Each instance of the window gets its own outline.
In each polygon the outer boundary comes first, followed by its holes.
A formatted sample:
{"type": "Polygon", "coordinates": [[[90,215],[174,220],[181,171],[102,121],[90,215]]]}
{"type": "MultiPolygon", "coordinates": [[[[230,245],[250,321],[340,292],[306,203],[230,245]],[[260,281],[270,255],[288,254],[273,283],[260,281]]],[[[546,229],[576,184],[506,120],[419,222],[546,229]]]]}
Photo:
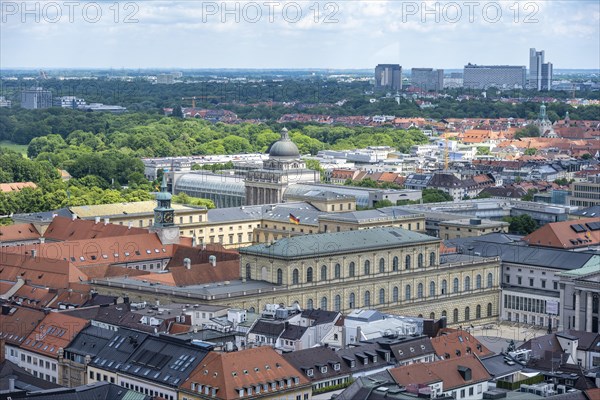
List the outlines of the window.
{"type": "Polygon", "coordinates": [[[453,293],[458,293],[459,291],[459,282],[458,278],[454,278],[453,283],[453,293]]]}
{"type": "Polygon", "coordinates": [[[363,303],[365,307],[370,307],[370,291],[366,290],[364,296],[364,301],[363,303]]]}
{"type": "Polygon", "coordinates": [[[355,275],[355,264],[354,262],[350,262],[349,267],[349,277],[354,277],[355,275]]]}
{"type": "Polygon", "coordinates": [[[312,299],[308,299],[307,302],[307,308],[308,310],[312,310],[314,308],[313,304],[313,300],[312,299]]]}
{"type": "Polygon", "coordinates": [[[433,281],[431,281],[429,287],[429,296],[434,296],[436,295],[435,290],[435,282],[433,281]]]}
{"type": "Polygon", "coordinates": [[[327,279],[327,267],[326,265],[322,265],[321,270],[321,281],[326,281],[327,279]]]}
{"type": "Polygon", "coordinates": [[[411,298],[411,287],[410,285],[406,285],[405,292],[405,300],[410,300],[411,298]]]}
{"type": "Polygon", "coordinates": [[[397,256],[396,255],[393,259],[392,268],[393,271],[398,271],[399,264],[399,260],[397,256]]]}
{"type": "Polygon", "coordinates": [[[481,289],[482,287],[482,278],[480,274],[479,273],[476,277],[476,289],[481,289]]]}
{"type": "Polygon", "coordinates": [[[410,255],[406,255],[405,260],[405,269],[411,269],[411,257],[410,255]]]}
{"type": "Polygon", "coordinates": [[[534,286],[534,278],[529,278],[529,286],[532,287],[534,286]]]}
{"type": "Polygon", "coordinates": [[[458,309],[455,308],[453,311],[453,321],[454,323],[458,322],[459,317],[458,313],[458,309]]]}
{"type": "Polygon", "coordinates": [[[385,289],[381,288],[379,291],[379,304],[385,304],[385,289]]]}
{"type": "Polygon", "coordinates": [[[249,280],[251,279],[251,267],[249,263],[247,263],[246,266],[246,279],[249,280]]]}
{"type": "Polygon", "coordinates": [[[354,293],[350,293],[349,298],[349,307],[350,309],[354,309],[355,307],[355,295],[354,293]]]}
{"type": "Polygon", "coordinates": [[[492,273],[488,273],[487,278],[487,287],[490,288],[493,286],[493,275],[492,273]]]}
{"type": "Polygon", "coordinates": [[[520,276],[517,277],[518,285],[522,285],[522,277],[520,276]]]}
{"type": "Polygon", "coordinates": [[[446,310],[443,310],[442,313],[442,317],[447,317],[447,313],[446,310]]]}
{"type": "Polygon", "coordinates": [[[393,290],[392,301],[394,302],[398,302],[399,300],[399,291],[398,287],[394,287],[393,290]]]}
{"type": "Polygon", "coordinates": [[[491,317],[492,315],[492,303],[488,303],[487,308],[487,317],[491,317]]]}
{"type": "Polygon", "coordinates": [[[323,297],[321,300],[321,309],[323,310],[327,310],[328,301],[327,297],[323,297]]]}
{"type": "Polygon", "coordinates": [[[435,252],[431,252],[430,255],[429,262],[429,266],[433,266],[435,265],[436,257],[435,252]]]}
{"type": "Polygon", "coordinates": [[[541,280],[541,286],[542,288],[546,288],[546,280],[541,280]]]}
{"type": "Polygon", "coordinates": [[[306,276],[306,282],[313,282],[313,271],[312,267],[310,267],[307,269],[306,276]]]}
{"type": "Polygon", "coordinates": [[[476,308],[476,319],[480,319],[481,317],[481,305],[477,305],[476,308]]]}
{"type": "Polygon", "coordinates": [[[424,257],[422,253],[419,253],[418,256],[418,268],[422,268],[424,265],[424,257]]]}
{"type": "Polygon", "coordinates": [[[334,277],[336,278],[340,278],[341,276],[341,267],[339,263],[336,263],[334,269],[334,277]]]}
{"type": "Polygon", "coordinates": [[[464,282],[464,291],[468,291],[471,290],[470,287],[470,277],[468,276],[466,276],[464,282]]]}
{"type": "Polygon", "coordinates": [[[281,268],[277,269],[277,283],[278,285],[282,285],[283,283],[283,272],[281,268]]]}
{"type": "Polygon", "coordinates": [[[447,282],[445,279],[442,281],[441,288],[441,293],[442,295],[447,294],[447,282]]]}
{"type": "Polygon", "coordinates": [[[341,311],[341,297],[340,295],[336,295],[334,299],[334,311],[341,311]]]}
{"type": "Polygon", "coordinates": [[[298,269],[294,269],[292,275],[292,284],[296,284],[295,285],[299,284],[299,273],[298,269]]]}
{"type": "Polygon", "coordinates": [[[365,260],[364,265],[364,275],[370,275],[370,262],[369,260],[365,260]]]}
{"type": "Polygon", "coordinates": [[[384,273],[385,271],[385,260],[384,258],[380,258],[379,263],[379,273],[384,273]]]}

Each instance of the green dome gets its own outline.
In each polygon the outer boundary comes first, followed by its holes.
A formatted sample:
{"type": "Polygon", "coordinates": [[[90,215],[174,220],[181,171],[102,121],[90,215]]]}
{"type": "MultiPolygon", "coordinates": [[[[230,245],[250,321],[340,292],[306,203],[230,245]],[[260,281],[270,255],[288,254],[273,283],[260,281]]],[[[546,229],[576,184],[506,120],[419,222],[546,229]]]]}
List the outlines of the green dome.
{"type": "Polygon", "coordinates": [[[277,141],[271,145],[269,152],[269,156],[275,158],[299,158],[300,154],[298,148],[291,140],[288,135],[288,130],[284,127],[281,132],[281,138],[277,141]]]}

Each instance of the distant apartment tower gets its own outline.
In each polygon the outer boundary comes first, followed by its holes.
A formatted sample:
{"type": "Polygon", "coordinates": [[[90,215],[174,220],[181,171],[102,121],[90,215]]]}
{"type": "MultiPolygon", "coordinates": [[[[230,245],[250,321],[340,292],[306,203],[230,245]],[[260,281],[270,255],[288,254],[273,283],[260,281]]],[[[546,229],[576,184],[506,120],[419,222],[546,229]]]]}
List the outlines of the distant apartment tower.
{"type": "Polygon", "coordinates": [[[34,87],[34,88],[23,90],[21,93],[21,107],[28,109],[43,109],[47,108],[52,107],[52,94],[49,90],[45,90],[40,87],[34,87]]]}
{"type": "Polygon", "coordinates": [[[464,67],[464,75],[463,85],[465,88],[480,89],[485,89],[492,87],[503,89],[522,88],[526,87],[526,66],[494,65],[488,66],[469,64],[464,67]]]}
{"type": "Polygon", "coordinates": [[[411,73],[411,85],[424,91],[438,91],[443,89],[444,85],[444,69],[420,68],[412,68],[411,73]]]}
{"type": "Polygon", "coordinates": [[[383,88],[392,90],[397,91],[402,89],[402,67],[397,64],[378,64],[375,69],[375,88],[383,89],[383,88]]]}
{"type": "Polygon", "coordinates": [[[173,84],[174,82],[174,75],[172,74],[161,74],[157,76],[157,80],[156,83],[159,84],[173,84]]]}
{"type": "Polygon", "coordinates": [[[545,54],[545,50],[538,51],[534,48],[530,48],[530,54],[529,58],[530,60],[529,73],[528,88],[540,91],[545,90],[550,90],[552,85],[552,81],[553,67],[551,63],[544,63],[545,54]]]}
{"type": "Polygon", "coordinates": [[[11,108],[11,100],[7,100],[4,96],[0,96],[0,108],[11,108]]]}

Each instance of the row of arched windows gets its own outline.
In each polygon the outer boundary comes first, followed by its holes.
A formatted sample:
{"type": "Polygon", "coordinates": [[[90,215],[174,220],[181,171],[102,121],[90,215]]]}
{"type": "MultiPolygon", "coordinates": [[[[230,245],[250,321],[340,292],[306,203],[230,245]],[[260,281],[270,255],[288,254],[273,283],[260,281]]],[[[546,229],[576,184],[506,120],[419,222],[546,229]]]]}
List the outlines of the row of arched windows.
{"type": "MultiPolygon", "coordinates": [[[[466,306],[464,312],[464,321],[471,321],[471,310],[469,306],[466,306]]],[[[479,319],[482,318],[482,307],[479,303],[475,309],[475,319],[479,319]]],[[[456,323],[459,322],[459,311],[456,307],[453,311],[452,323],[456,323]]],[[[486,309],[486,317],[492,317],[493,312],[493,308],[492,303],[488,303],[486,309]]],[[[445,309],[442,313],[442,316],[447,316],[445,309]]]]}

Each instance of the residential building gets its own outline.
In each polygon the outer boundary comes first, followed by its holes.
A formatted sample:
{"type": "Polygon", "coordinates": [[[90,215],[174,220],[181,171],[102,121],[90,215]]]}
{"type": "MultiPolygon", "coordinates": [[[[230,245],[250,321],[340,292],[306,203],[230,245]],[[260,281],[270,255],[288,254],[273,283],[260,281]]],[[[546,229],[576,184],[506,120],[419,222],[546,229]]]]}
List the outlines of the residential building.
{"type": "Polygon", "coordinates": [[[11,108],[12,104],[12,101],[5,98],[5,96],[0,96],[0,108],[11,108]]]}
{"type": "Polygon", "coordinates": [[[539,247],[548,247],[562,249],[584,249],[600,245],[600,219],[592,217],[576,220],[572,220],[550,223],[545,225],[523,238],[529,245],[539,247]]]}
{"type": "Polygon", "coordinates": [[[375,89],[385,89],[394,91],[398,91],[402,90],[402,67],[397,64],[378,64],[375,69],[375,89]]]}
{"type": "MultiPolygon", "coordinates": [[[[466,330],[452,330],[448,329],[440,332],[438,336],[431,339],[431,344],[435,350],[435,354],[441,359],[448,360],[446,359],[461,357],[471,355],[475,355],[480,359],[489,357],[495,354],[487,348],[466,330]]],[[[481,309],[478,314],[476,310],[476,315],[481,315],[481,309]]]]}
{"type": "Polygon", "coordinates": [[[417,88],[423,91],[439,91],[443,89],[444,85],[444,69],[420,68],[411,68],[411,77],[410,79],[412,87],[417,88]]]}
{"type": "Polygon", "coordinates": [[[265,346],[234,352],[226,353],[210,352],[194,370],[189,374],[189,378],[181,383],[179,399],[184,400],[217,399],[228,400],[250,398],[278,399],[282,398],[308,400],[312,398],[311,382],[283,357],[270,347],[265,346]]]}
{"type": "Polygon", "coordinates": [[[505,89],[524,88],[526,85],[526,66],[494,65],[486,66],[469,64],[464,67],[464,78],[463,85],[465,88],[478,89],[486,89],[492,87],[500,89],[505,89]]]}
{"type": "Polygon", "coordinates": [[[21,107],[28,109],[43,109],[52,107],[52,95],[51,91],[42,89],[41,87],[32,87],[34,88],[26,89],[22,90],[21,95],[21,107]]]}
{"type": "Polygon", "coordinates": [[[501,232],[508,232],[509,223],[502,221],[494,221],[489,219],[471,218],[464,218],[466,219],[448,220],[439,222],[440,238],[445,240],[466,237],[480,236],[488,233],[501,232]]]}

